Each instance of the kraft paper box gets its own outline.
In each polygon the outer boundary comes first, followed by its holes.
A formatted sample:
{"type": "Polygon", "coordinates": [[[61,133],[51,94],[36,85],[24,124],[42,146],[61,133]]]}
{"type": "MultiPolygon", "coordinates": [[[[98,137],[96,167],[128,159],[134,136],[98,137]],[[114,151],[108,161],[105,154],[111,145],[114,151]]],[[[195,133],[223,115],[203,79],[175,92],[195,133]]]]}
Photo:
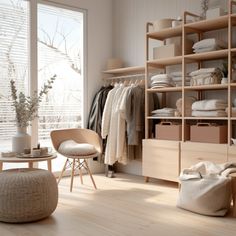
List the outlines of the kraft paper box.
{"type": "Polygon", "coordinates": [[[206,125],[202,125],[196,124],[198,125],[192,125],[190,128],[190,141],[197,142],[216,143],[220,144],[221,143],[227,143],[227,126],[225,125],[220,125],[216,126],[207,124],[206,125]]]}
{"type": "MultiPolygon", "coordinates": [[[[180,124],[173,124],[170,122],[162,122],[164,123],[157,124],[155,127],[155,135],[156,139],[164,140],[168,140],[181,141],[182,139],[182,125],[180,124]]],[[[185,127],[185,136],[186,140],[189,140],[189,128],[190,128],[187,124],[185,127]]]]}
{"type": "MultiPolygon", "coordinates": [[[[167,45],[165,45],[158,47],[153,48],[153,59],[158,59],[172,57],[178,56],[182,55],[182,44],[180,43],[171,43],[167,45]]],[[[185,46],[186,44],[185,53],[186,54],[191,54],[192,52],[192,47],[193,43],[191,40],[187,40],[185,46]]],[[[171,42],[181,42],[181,40],[176,38],[177,39],[173,39],[173,41],[168,40],[171,42]]]]}

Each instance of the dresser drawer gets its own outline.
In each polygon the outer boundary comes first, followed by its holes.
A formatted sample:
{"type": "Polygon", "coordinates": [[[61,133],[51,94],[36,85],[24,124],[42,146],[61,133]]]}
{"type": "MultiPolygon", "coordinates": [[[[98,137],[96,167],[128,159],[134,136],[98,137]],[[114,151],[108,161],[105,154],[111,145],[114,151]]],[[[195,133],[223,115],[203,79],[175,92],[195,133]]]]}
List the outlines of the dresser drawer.
{"type": "Polygon", "coordinates": [[[216,163],[223,163],[227,161],[227,151],[228,147],[227,144],[218,144],[202,143],[186,142],[182,142],[181,145],[181,170],[182,170],[198,163],[198,162],[205,161],[210,161],[216,163]]]}
{"type": "Polygon", "coordinates": [[[178,179],[179,170],[180,142],[176,141],[157,140],[153,139],[147,139],[143,140],[143,160],[142,167],[143,175],[146,176],[155,178],[168,180],[173,181],[177,181],[178,179]]]}
{"type": "Polygon", "coordinates": [[[228,161],[231,162],[235,162],[236,164],[236,145],[230,145],[232,146],[228,146],[228,161]]]}

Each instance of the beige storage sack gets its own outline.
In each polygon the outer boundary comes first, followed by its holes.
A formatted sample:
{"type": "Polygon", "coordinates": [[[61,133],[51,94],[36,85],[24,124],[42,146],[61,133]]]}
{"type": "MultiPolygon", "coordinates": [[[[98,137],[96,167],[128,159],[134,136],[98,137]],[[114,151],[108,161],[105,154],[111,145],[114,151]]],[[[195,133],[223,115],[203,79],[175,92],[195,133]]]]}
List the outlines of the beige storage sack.
{"type": "Polygon", "coordinates": [[[196,165],[184,170],[181,173],[180,177],[181,187],[177,204],[178,207],[197,213],[205,215],[214,216],[224,216],[227,212],[230,207],[231,197],[231,181],[230,177],[227,177],[228,174],[236,171],[236,164],[232,163],[227,163],[219,165],[209,162],[201,162],[196,165]]]}

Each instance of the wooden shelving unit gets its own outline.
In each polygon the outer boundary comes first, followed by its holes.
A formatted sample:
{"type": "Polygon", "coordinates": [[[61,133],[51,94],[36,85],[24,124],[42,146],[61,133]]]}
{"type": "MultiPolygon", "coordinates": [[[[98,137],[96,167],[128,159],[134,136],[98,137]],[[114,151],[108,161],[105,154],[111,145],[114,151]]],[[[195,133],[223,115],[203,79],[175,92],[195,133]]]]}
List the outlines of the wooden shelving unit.
{"type": "Polygon", "coordinates": [[[140,73],[144,73],[145,71],[145,66],[134,66],[132,67],[127,67],[121,68],[110,70],[103,71],[104,74],[111,74],[115,75],[128,74],[140,73]]]}
{"type": "Polygon", "coordinates": [[[151,177],[174,181],[177,181],[179,172],[184,168],[189,167],[190,164],[195,164],[199,159],[212,161],[218,163],[222,163],[228,161],[236,161],[236,157],[233,157],[236,152],[236,145],[231,145],[232,129],[232,124],[236,121],[236,117],[232,117],[231,113],[232,103],[232,90],[236,90],[236,83],[232,82],[232,56],[236,56],[236,48],[232,48],[232,26],[236,26],[236,14],[232,12],[233,5],[236,6],[236,1],[229,0],[228,7],[228,14],[215,19],[196,21],[198,22],[187,23],[187,17],[196,17],[196,15],[188,12],[184,12],[183,17],[183,25],[173,28],[164,29],[157,32],[148,32],[152,23],[147,23],[146,46],[146,72],[145,115],[145,139],[143,143],[143,175],[147,177],[151,177]],[[149,105],[149,97],[154,93],[158,93],[164,101],[160,104],[166,104],[167,96],[171,96],[175,93],[177,97],[182,97],[182,111],[185,111],[185,97],[189,94],[196,93],[198,100],[204,99],[204,93],[209,92],[216,91],[216,97],[218,92],[225,93],[230,113],[225,117],[194,117],[184,116],[185,112],[181,117],[154,117],[150,116],[151,112],[149,105]],[[186,75],[187,65],[191,63],[197,64],[200,69],[203,61],[228,59],[228,83],[224,84],[218,84],[198,86],[186,86],[184,81],[186,75]],[[189,142],[189,134],[185,132],[187,125],[198,122],[213,122],[226,124],[228,133],[227,139],[227,143],[223,144],[201,143],[189,142]],[[203,39],[203,34],[210,31],[222,30],[224,29],[227,31],[228,45],[227,49],[213,51],[194,54],[185,54],[185,46],[186,38],[196,33],[198,40],[203,39]],[[182,69],[182,87],[166,87],[153,89],[149,88],[150,81],[150,66],[164,69],[166,72],[166,66],[181,65],[182,69]],[[165,41],[163,40],[176,36],[182,36],[182,56],[178,56],[169,58],[156,59],[156,60],[149,59],[149,40],[151,39],[165,41]],[[182,125],[182,137],[180,141],[170,141],[153,139],[155,130],[154,125],[161,121],[166,121],[177,122],[182,125]],[[165,173],[161,170],[167,167],[169,171],[165,173]],[[159,164],[156,167],[154,163],[159,164]]]}

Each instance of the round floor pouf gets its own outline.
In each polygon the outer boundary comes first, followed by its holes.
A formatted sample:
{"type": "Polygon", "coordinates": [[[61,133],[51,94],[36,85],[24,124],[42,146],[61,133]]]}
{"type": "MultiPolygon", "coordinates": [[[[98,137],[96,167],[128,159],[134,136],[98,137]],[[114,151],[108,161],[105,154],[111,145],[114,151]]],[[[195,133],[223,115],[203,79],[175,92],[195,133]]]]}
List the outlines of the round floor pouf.
{"type": "Polygon", "coordinates": [[[21,169],[13,169],[2,171],[0,174],[0,221],[12,223],[18,223],[29,222],[38,220],[42,219],[51,215],[56,208],[58,201],[58,189],[57,185],[56,180],[52,173],[46,170],[38,169],[34,169],[25,168],[21,169]]]}

